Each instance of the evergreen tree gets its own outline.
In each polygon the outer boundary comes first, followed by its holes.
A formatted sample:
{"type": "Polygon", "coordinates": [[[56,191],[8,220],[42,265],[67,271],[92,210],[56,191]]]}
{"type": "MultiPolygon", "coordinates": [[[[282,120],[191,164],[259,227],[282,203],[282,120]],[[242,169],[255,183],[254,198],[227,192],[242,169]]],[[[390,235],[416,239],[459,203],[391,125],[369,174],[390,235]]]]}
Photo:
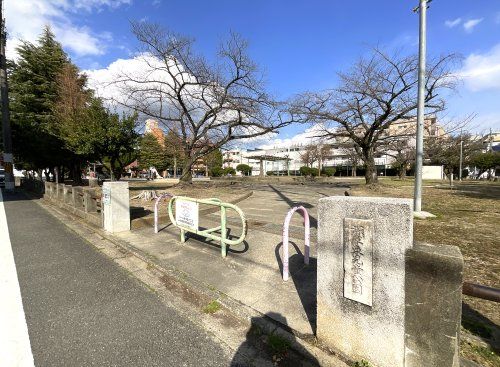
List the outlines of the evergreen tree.
{"type": "Polygon", "coordinates": [[[139,166],[143,169],[148,169],[152,167],[156,168],[159,172],[167,168],[167,160],[164,148],[161,145],[153,134],[147,133],[141,139],[140,143],[139,162],[139,166]]]}
{"type": "Polygon", "coordinates": [[[61,72],[63,68],[69,61],[67,56],[49,28],[47,26],[36,45],[25,41],[17,50],[19,57],[18,61],[14,63],[9,74],[11,118],[12,123],[14,152],[18,161],[39,169],[61,165],[68,161],[69,151],[63,148],[63,141],[52,133],[55,121],[54,107],[59,95],[57,83],[57,77],[61,72]]]}

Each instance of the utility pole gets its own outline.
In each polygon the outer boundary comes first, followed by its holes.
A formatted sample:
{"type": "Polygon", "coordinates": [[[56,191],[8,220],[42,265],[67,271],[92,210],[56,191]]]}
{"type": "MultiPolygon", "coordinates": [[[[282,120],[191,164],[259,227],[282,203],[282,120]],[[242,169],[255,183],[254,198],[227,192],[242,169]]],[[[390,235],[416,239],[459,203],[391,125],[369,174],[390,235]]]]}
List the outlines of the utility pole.
{"type": "Polygon", "coordinates": [[[419,12],[419,59],[418,82],[418,97],[417,118],[416,141],[416,162],[415,173],[414,196],[414,212],[421,212],[422,190],[422,176],[423,154],[423,130],[424,124],[425,84],[426,51],[426,13],[428,0],[420,0],[419,6],[413,10],[419,12]]]}
{"type": "Polygon", "coordinates": [[[3,147],[3,163],[5,171],[5,190],[14,190],[13,161],[12,146],[10,122],[9,100],[8,93],[7,71],[5,51],[6,43],[6,37],[5,20],[3,16],[3,1],[0,0],[0,23],[1,21],[0,30],[0,83],[1,101],[2,123],[3,147]]]}
{"type": "Polygon", "coordinates": [[[462,172],[463,154],[463,141],[461,136],[460,147],[460,155],[459,172],[459,181],[462,181],[462,172]]]}

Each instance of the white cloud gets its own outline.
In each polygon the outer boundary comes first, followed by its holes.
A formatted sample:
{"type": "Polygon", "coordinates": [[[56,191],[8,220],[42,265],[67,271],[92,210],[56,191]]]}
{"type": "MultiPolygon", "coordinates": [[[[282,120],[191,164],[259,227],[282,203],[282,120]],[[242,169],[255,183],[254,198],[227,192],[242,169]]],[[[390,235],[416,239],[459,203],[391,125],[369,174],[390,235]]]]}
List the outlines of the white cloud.
{"type": "Polygon", "coordinates": [[[108,31],[98,35],[89,28],[75,25],[71,19],[74,13],[84,10],[89,12],[94,10],[99,11],[105,7],[114,8],[131,2],[131,0],[118,0],[114,1],[108,0],[13,0],[4,2],[6,22],[8,32],[7,53],[8,58],[16,58],[16,48],[22,40],[33,42],[39,37],[45,25],[50,25],[62,45],[74,52],[77,56],[88,55],[98,55],[104,52],[106,43],[112,38],[108,31]]]}
{"type": "Polygon", "coordinates": [[[257,145],[259,149],[269,149],[301,145],[308,145],[320,141],[321,139],[319,136],[324,130],[323,126],[318,124],[319,125],[314,125],[306,129],[301,133],[299,133],[290,138],[279,138],[276,134],[265,136],[258,140],[266,140],[257,145]]]}
{"type": "Polygon", "coordinates": [[[498,44],[487,52],[482,54],[470,54],[465,60],[464,65],[458,74],[458,75],[464,79],[465,85],[467,88],[473,91],[478,91],[488,89],[500,89],[500,44],[498,44]]]}
{"type": "Polygon", "coordinates": [[[91,11],[94,9],[100,10],[105,7],[112,8],[110,9],[115,9],[123,5],[128,5],[132,3],[132,0],[74,0],[74,9],[82,9],[87,11],[91,11]]]}
{"type": "Polygon", "coordinates": [[[482,22],[484,18],[479,18],[477,19],[471,19],[465,22],[464,22],[463,26],[465,30],[467,33],[471,33],[478,24],[482,22]]]}
{"type": "Polygon", "coordinates": [[[458,25],[462,22],[462,19],[460,18],[456,18],[458,19],[451,20],[447,20],[445,21],[445,25],[450,28],[452,28],[458,25]]]}

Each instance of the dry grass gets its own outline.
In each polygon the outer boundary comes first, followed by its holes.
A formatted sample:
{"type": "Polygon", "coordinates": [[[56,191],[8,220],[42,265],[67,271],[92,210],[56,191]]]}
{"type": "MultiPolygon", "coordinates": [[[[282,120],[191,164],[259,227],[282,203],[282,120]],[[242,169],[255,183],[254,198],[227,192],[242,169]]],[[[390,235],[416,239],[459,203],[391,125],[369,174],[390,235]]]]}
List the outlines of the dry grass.
{"type": "MultiPolygon", "coordinates": [[[[453,245],[459,247],[464,257],[464,280],[493,287],[500,288],[500,184],[494,183],[466,181],[451,188],[448,184],[441,182],[425,182],[423,190],[423,209],[437,215],[437,219],[415,220],[414,225],[414,234],[415,240],[435,244],[453,245]]],[[[463,318],[470,324],[477,324],[494,330],[500,337],[500,304],[465,296],[463,318]]],[[[385,179],[376,187],[368,187],[360,185],[353,188],[354,195],[375,196],[384,196],[413,198],[413,180],[393,180],[385,179]]],[[[462,348],[463,355],[487,366],[499,366],[499,360],[498,355],[489,358],[484,348],[467,344],[467,348],[462,348]]],[[[494,344],[500,343],[498,339],[494,344]]]]}

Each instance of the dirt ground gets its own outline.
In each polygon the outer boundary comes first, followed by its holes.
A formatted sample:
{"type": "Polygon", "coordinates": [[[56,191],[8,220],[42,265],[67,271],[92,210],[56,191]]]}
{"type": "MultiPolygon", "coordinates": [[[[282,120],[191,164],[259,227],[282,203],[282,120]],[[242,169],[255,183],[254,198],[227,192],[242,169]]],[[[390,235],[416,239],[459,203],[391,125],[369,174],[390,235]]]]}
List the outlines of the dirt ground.
{"type": "MultiPolygon", "coordinates": [[[[453,245],[459,247],[464,257],[464,281],[500,288],[500,183],[494,183],[471,181],[455,184],[453,188],[442,182],[424,182],[422,209],[437,215],[437,218],[414,221],[414,240],[436,244],[453,245]]],[[[462,324],[464,328],[461,354],[485,366],[500,367],[500,328],[500,304],[471,297],[464,296],[462,324]]],[[[377,188],[356,185],[352,190],[356,196],[384,196],[413,198],[413,181],[383,180],[377,188]]]]}
{"type": "Polygon", "coordinates": [[[192,185],[176,185],[158,181],[154,182],[129,182],[130,202],[131,207],[143,207],[146,212],[153,212],[155,202],[154,200],[146,201],[139,199],[132,199],[133,197],[138,195],[145,190],[153,190],[159,195],[165,193],[169,193],[173,195],[179,195],[197,198],[217,198],[223,200],[221,201],[230,202],[246,194],[251,190],[240,185],[231,185],[231,183],[223,183],[215,185],[211,183],[198,182],[192,185]]]}
{"type": "MultiPolygon", "coordinates": [[[[423,209],[437,215],[436,219],[414,220],[414,240],[435,244],[453,245],[459,247],[464,257],[464,280],[493,287],[500,288],[500,183],[469,181],[455,184],[452,188],[444,181],[424,182],[423,195],[423,209]]],[[[500,367],[500,304],[475,298],[464,296],[462,324],[461,351],[462,356],[488,367],[500,367]]],[[[253,200],[259,199],[254,195],[260,195],[256,183],[246,182],[211,182],[180,186],[158,182],[130,182],[130,197],[137,195],[143,190],[154,190],[159,194],[165,192],[199,198],[216,197],[225,201],[230,201],[255,189],[253,200]]],[[[378,187],[366,187],[361,179],[343,183],[350,185],[352,194],[358,196],[383,196],[413,198],[413,180],[395,180],[387,178],[380,180],[378,187]]],[[[142,207],[149,212],[153,210],[154,201],[146,202],[133,198],[131,206],[142,207]]],[[[310,186],[306,184],[291,190],[298,194],[310,186]]]]}

